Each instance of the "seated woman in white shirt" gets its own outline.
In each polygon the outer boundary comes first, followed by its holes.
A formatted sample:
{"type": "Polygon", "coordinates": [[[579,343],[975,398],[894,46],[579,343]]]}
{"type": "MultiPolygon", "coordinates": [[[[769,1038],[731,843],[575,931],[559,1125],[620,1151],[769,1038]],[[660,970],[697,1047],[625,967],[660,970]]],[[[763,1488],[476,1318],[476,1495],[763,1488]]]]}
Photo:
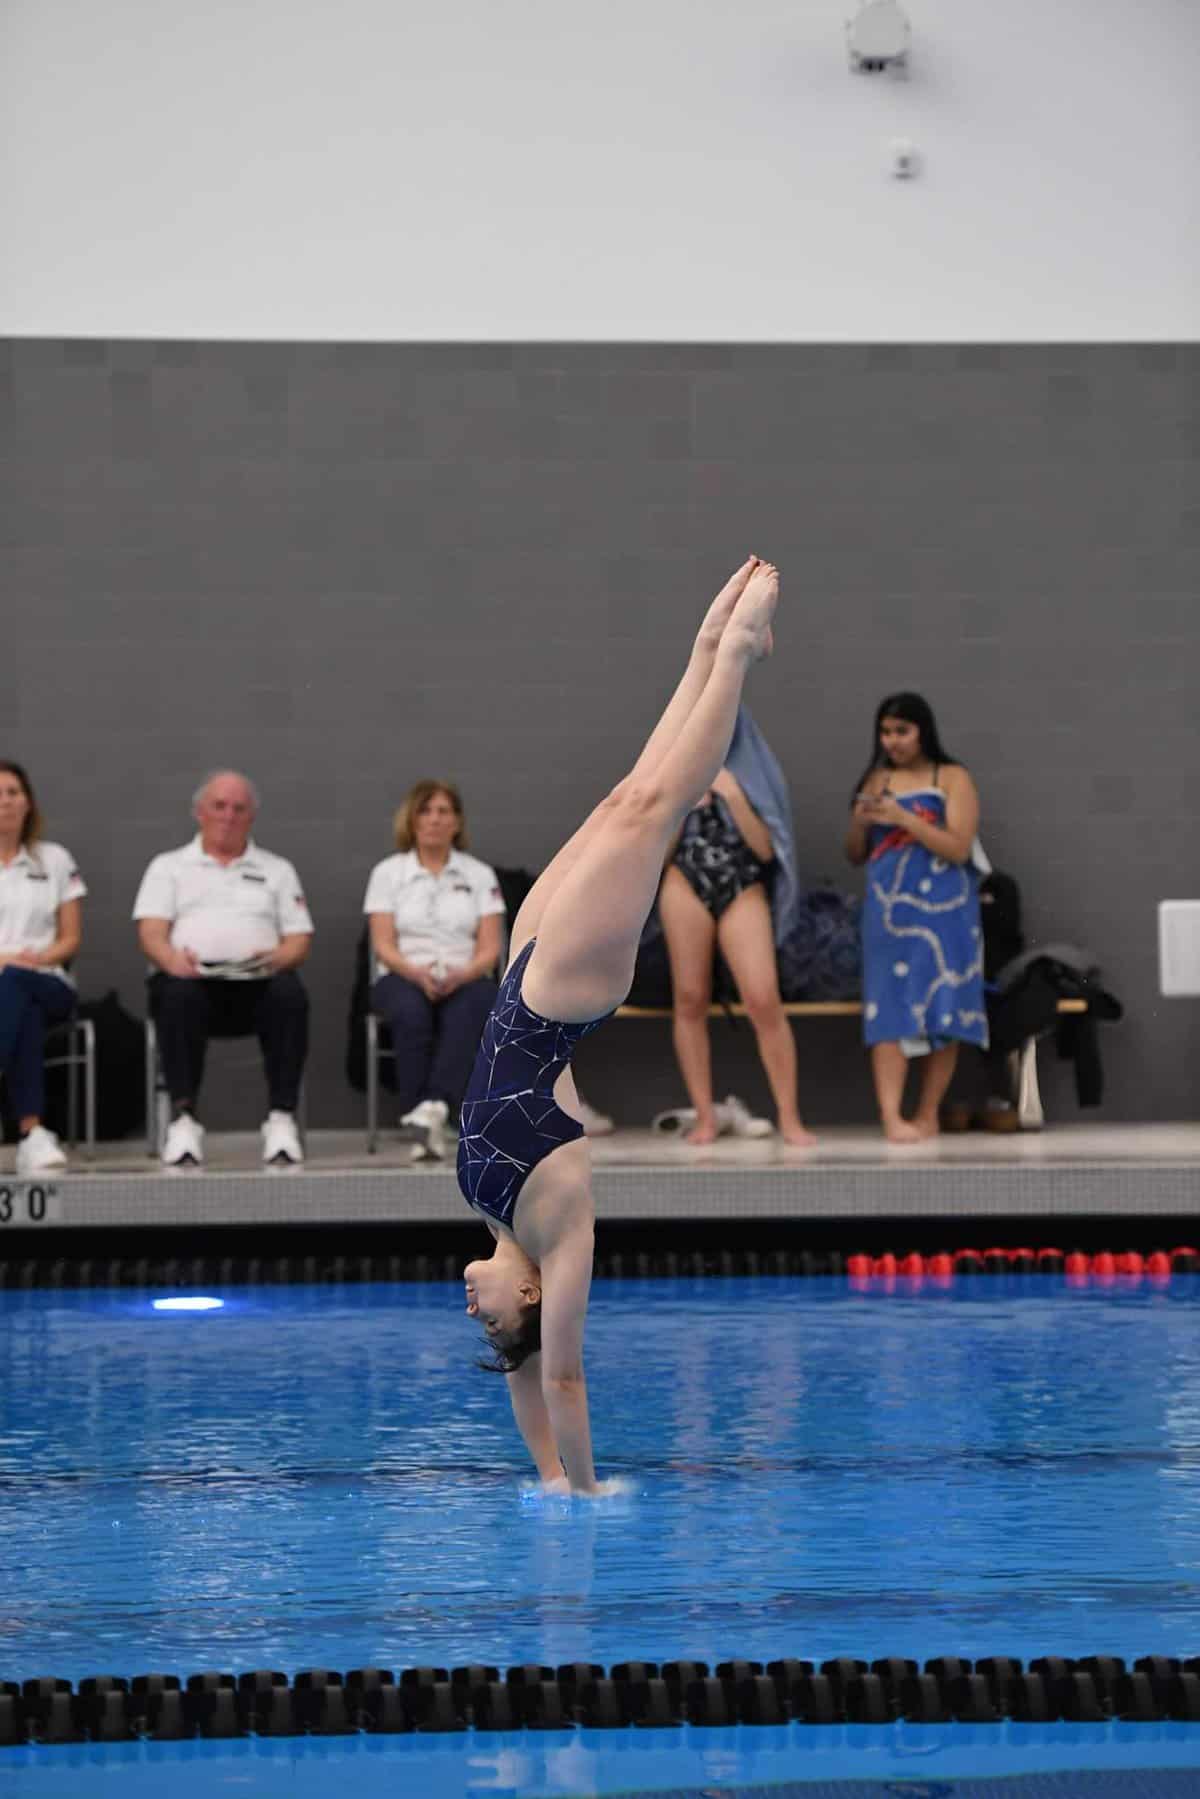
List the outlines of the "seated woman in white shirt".
{"type": "Polygon", "coordinates": [[[75,993],[67,968],[81,942],[81,900],[87,890],[66,848],[41,838],[42,820],[28,775],[18,763],[0,760],[0,1071],[20,1132],[16,1168],[18,1176],[27,1177],[62,1168],[67,1160],[54,1133],[44,1127],[44,1039],[47,1028],[65,1021],[75,1009],[75,993]]]}
{"type": "Polygon", "coordinates": [[[495,972],[500,954],[504,904],[494,869],[466,853],[467,834],[462,802],[456,787],[447,782],[428,779],[417,782],[395,815],[396,853],[373,868],[364,897],[373,959],[371,1007],[389,1025],[395,1057],[395,1085],[402,1126],[414,1127],[424,1138],[418,1150],[438,1158],[445,1154],[445,1127],[460,1105],[483,1028],[497,993],[495,972]]]}

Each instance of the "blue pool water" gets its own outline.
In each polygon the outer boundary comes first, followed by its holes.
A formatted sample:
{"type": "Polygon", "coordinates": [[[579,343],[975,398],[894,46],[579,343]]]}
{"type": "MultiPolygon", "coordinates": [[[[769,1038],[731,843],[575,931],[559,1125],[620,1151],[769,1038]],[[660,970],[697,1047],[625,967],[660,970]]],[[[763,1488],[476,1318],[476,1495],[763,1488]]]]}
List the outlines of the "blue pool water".
{"type": "MultiPolygon", "coordinates": [[[[1200,1653],[1200,1281],[1079,1291],[1045,1279],[857,1294],[841,1281],[598,1282],[587,1352],[598,1465],[628,1477],[629,1493],[599,1506],[534,1495],[502,1382],[472,1367],[477,1341],[452,1285],[232,1290],[209,1315],[159,1315],[148,1293],[0,1294],[0,1489],[7,1528],[0,1543],[0,1677],[379,1665],[856,1656],[1200,1653]]],[[[1021,1793],[1073,1792],[1064,1770],[1108,1768],[1114,1794],[1182,1793],[1200,1774],[1200,1728],[1180,1725],[679,1729],[675,1731],[0,1750],[4,1789],[34,1799],[83,1794],[323,1793],[352,1780],[361,1799],[398,1789],[452,1795],[683,1794],[820,1791],[984,1794],[983,1779],[1027,1774],[1021,1793]]]]}
{"type": "Polygon", "coordinates": [[[599,1466],[630,1477],[631,1494],[599,1505],[532,1497],[503,1382],[471,1366],[477,1339],[451,1286],[240,1290],[209,1316],[160,1316],[140,1293],[4,1294],[0,1306],[0,1478],[6,1527],[0,1546],[0,1676],[226,1669],[673,1658],[1089,1654],[1200,1653],[1200,1314],[1196,1279],[1176,1279],[1167,1291],[1071,1291],[1042,1277],[1013,1292],[987,1282],[921,1295],[854,1295],[839,1281],[598,1282],[588,1334],[593,1420],[599,1466]]]}
{"type": "Polygon", "coordinates": [[[0,1789],[18,1799],[214,1799],[326,1799],[345,1790],[362,1799],[601,1799],[872,1799],[1193,1799],[1200,1781],[1196,1726],[1183,1725],[1009,1725],[987,1726],[790,1727],[632,1732],[582,1731],[477,1736],[268,1740],[0,1750],[0,1789]]]}

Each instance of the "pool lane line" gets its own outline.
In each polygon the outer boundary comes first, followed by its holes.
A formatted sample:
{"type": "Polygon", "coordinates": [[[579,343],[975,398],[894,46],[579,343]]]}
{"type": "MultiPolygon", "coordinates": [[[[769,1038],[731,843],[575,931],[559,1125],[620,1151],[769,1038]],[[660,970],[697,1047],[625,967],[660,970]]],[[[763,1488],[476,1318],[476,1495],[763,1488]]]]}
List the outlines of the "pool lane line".
{"type": "Polygon", "coordinates": [[[802,1660],[641,1663],[498,1667],[484,1664],[446,1668],[304,1670],[290,1678],[274,1670],[194,1673],[182,1681],[174,1675],[94,1676],[72,1683],[52,1677],[0,1682],[0,1744],[162,1741],[270,1736],[431,1733],[594,1728],[803,1724],[1070,1722],[1200,1722],[1200,1658],[1141,1657],[1133,1661],[1102,1655],[1079,1658],[1048,1656],[1031,1659],[937,1657],[921,1665],[909,1658],[802,1660]]]}

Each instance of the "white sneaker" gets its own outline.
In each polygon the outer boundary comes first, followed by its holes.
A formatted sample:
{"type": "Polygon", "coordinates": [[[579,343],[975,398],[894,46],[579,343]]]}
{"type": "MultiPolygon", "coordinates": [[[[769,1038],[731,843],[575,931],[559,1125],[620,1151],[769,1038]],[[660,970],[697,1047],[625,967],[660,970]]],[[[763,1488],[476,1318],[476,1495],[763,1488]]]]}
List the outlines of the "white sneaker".
{"type": "Polygon", "coordinates": [[[578,1114],[588,1137],[597,1137],[611,1134],[616,1130],[613,1118],[600,1113],[589,1105],[582,1097],[577,1094],[578,1106],[578,1114]]]}
{"type": "Polygon", "coordinates": [[[720,1134],[728,1134],[744,1138],[763,1138],[774,1134],[775,1127],[768,1119],[754,1116],[744,1102],[734,1095],[728,1095],[724,1101],[717,1104],[715,1108],[720,1134]]]}
{"type": "Polygon", "coordinates": [[[61,1169],[67,1167],[67,1159],[55,1134],[43,1126],[37,1125],[19,1142],[16,1159],[16,1175],[22,1178],[61,1169]]]}
{"type": "Polygon", "coordinates": [[[400,1119],[401,1126],[415,1130],[421,1139],[415,1147],[413,1159],[418,1160],[426,1157],[437,1160],[445,1159],[446,1151],[446,1127],[449,1115],[449,1109],[445,1101],[429,1099],[421,1102],[400,1119]]]}
{"type": "Polygon", "coordinates": [[[204,1129],[190,1113],[180,1113],[169,1125],[161,1152],[161,1160],[166,1165],[180,1165],[190,1162],[200,1166],[204,1160],[204,1129]]]}
{"type": "Polygon", "coordinates": [[[665,1134],[683,1134],[695,1125],[697,1116],[696,1109],[689,1107],[680,1107],[660,1112],[652,1117],[650,1127],[652,1131],[665,1134]]]}
{"type": "Polygon", "coordinates": [[[294,1117],[291,1113],[273,1109],[260,1129],[263,1139],[262,1160],[266,1163],[281,1161],[297,1164],[303,1162],[304,1156],[294,1117]]]}

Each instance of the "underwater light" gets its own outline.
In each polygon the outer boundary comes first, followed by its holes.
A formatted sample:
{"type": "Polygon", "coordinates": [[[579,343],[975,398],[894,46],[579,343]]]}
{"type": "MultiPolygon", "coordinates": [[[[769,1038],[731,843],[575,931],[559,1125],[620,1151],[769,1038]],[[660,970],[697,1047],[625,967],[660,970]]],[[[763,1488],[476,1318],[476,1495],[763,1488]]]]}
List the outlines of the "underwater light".
{"type": "Polygon", "coordinates": [[[203,1296],[180,1296],[168,1298],[156,1299],[152,1302],[154,1310],[170,1312],[204,1312],[222,1308],[225,1302],[219,1298],[203,1296]]]}

